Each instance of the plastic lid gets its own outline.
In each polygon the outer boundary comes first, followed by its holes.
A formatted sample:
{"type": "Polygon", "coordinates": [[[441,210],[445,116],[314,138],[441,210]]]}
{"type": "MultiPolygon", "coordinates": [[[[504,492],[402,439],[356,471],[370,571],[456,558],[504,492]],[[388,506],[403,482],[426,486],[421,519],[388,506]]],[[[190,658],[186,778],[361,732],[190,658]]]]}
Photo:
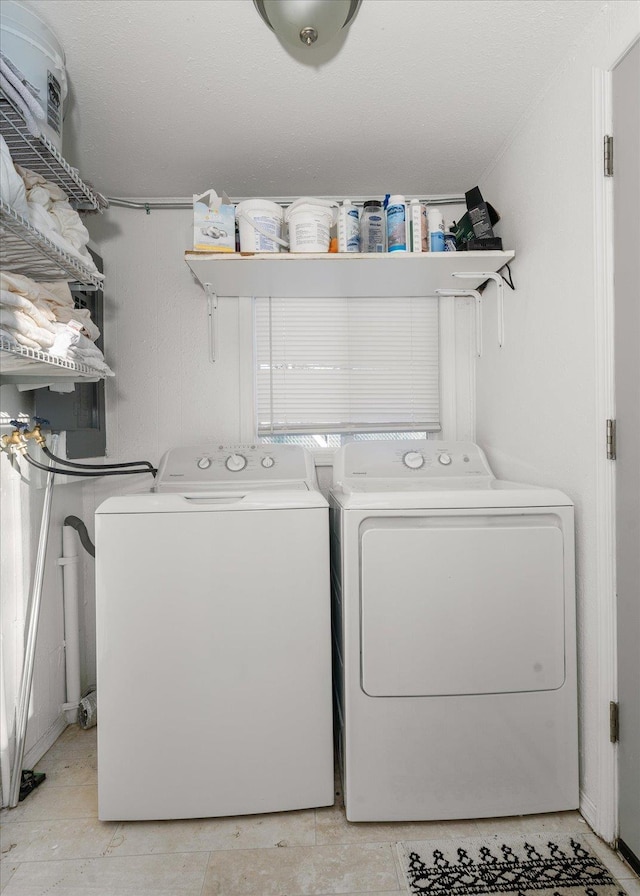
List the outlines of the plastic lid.
{"type": "Polygon", "coordinates": [[[365,208],[370,207],[382,208],[382,202],[378,200],[368,200],[363,203],[363,207],[365,208]]]}

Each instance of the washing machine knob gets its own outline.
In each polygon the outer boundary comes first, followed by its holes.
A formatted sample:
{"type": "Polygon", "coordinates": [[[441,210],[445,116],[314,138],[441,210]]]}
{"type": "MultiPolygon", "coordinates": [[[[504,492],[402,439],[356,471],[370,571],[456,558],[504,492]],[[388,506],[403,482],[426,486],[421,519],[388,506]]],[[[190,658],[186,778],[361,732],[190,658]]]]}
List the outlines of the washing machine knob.
{"type": "Polygon", "coordinates": [[[452,463],[452,459],[450,455],[446,453],[443,453],[439,455],[438,460],[440,464],[445,465],[449,465],[452,463]]]}
{"type": "Polygon", "coordinates": [[[197,460],[197,467],[202,470],[208,469],[211,465],[212,462],[210,457],[204,456],[197,460]]]}
{"type": "Polygon", "coordinates": [[[272,468],[275,464],[274,458],[270,456],[265,456],[261,461],[262,467],[268,469],[272,468]]]}
{"type": "Polygon", "coordinates": [[[240,472],[247,466],[247,459],[243,455],[235,453],[226,458],[225,465],[228,470],[232,472],[240,472]]]}
{"type": "Polygon", "coordinates": [[[411,469],[419,469],[425,464],[425,459],[422,453],[415,451],[408,451],[403,457],[403,461],[406,466],[411,469]]]}

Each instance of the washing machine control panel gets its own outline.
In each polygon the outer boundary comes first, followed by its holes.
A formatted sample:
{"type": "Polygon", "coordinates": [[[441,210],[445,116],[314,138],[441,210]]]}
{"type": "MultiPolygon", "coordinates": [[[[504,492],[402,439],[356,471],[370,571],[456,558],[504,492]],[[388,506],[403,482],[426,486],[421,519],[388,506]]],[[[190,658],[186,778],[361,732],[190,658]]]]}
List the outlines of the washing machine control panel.
{"type": "Polygon", "coordinates": [[[170,449],[163,457],[159,465],[154,491],[192,491],[223,487],[228,484],[257,487],[279,486],[286,488],[303,484],[310,488],[316,488],[317,482],[312,455],[301,446],[272,444],[250,444],[234,445],[211,444],[201,446],[170,449]]]}
{"type": "Polygon", "coordinates": [[[334,483],[379,480],[407,480],[416,481],[434,479],[445,479],[478,477],[495,478],[481,449],[475,443],[421,439],[417,440],[385,441],[356,441],[349,443],[338,450],[334,462],[334,483]]]}

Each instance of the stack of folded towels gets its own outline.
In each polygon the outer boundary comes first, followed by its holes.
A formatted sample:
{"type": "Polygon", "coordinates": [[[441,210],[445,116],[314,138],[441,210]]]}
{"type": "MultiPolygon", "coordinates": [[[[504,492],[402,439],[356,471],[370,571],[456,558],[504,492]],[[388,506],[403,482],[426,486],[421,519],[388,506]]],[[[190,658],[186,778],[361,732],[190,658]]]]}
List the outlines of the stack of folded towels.
{"type": "Polygon", "coordinates": [[[106,375],[112,375],[102,353],[94,344],[100,333],[88,310],[75,308],[73,299],[68,284],[62,281],[47,283],[38,283],[22,275],[1,271],[0,276],[0,335],[14,344],[43,351],[76,363],[82,363],[106,375]]]}
{"type": "MultiPolygon", "coordinates": [[[[103,279],[103,275],[99,273],[87,248],[89,234],[77,211],[72,208],[63,190],[40,175],[13,163],[9,149],[4,139],[0,134],[0,197],[20,215],[58,247],[83,265],[98,279],[103,279]]],[[[3,263],[10,267],[12,262],[9,247],[3,253],[3,263]]]]}

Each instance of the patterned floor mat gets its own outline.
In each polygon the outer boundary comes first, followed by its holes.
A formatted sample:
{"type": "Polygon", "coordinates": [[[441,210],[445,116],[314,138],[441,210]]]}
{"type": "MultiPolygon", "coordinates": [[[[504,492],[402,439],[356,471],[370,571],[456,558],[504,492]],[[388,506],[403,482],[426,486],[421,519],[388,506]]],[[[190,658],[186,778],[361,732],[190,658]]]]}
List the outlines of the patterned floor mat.
{"type": "Polygon", "coordinates": [[[512,836],[496,835],[491,837],[436,841],[404,842],[399,844],[400,858],[411,896],[438,894],[449,896],[484,896],[488,894],[505,894],[509,896],[626,896],[624,888],[616,881],[583,839],[576,835],[546,835],[512,836]]]}

